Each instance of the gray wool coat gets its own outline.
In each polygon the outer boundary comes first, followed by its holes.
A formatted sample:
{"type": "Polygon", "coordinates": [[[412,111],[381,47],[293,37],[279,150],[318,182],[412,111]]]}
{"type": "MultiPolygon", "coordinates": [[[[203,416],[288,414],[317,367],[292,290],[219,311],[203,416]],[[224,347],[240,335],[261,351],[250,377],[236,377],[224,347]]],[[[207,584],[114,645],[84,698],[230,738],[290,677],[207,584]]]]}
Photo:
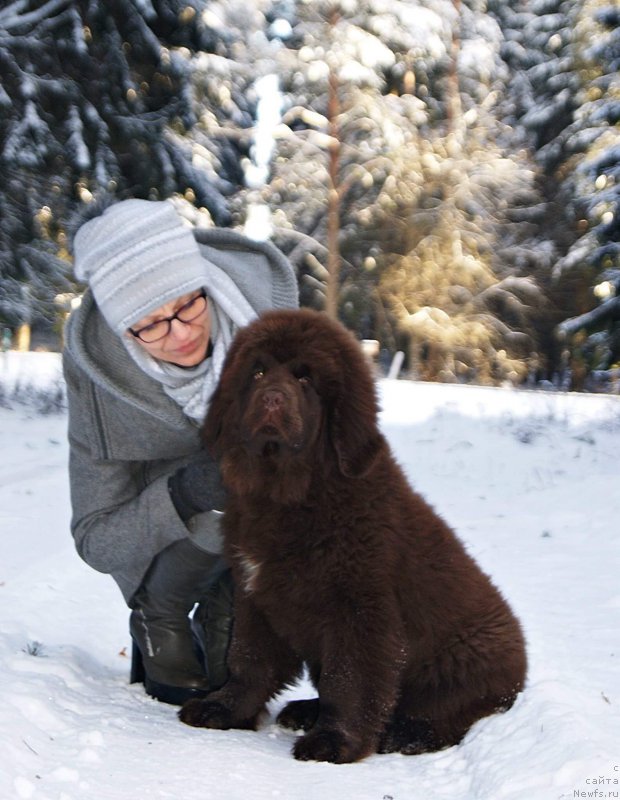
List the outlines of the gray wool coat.
{"type": "MultiPolygon", "coordinates": [[[[63,362],[68,398],[69,473],[72,510],[71,529],[79,555],[94,569],[113,575],[129,605],[154,556],[169,545],[188,536],[198,539],[202,548],[217,554],[220,550],[218,526],[214,526],[211,513],[196,515],[186,527],[177,514],[168,492],[168,477],[179,467],[188,462],[200,447],[199,428],[163,390],[160,384],[142,372],[130,356],[118,336],[108,326],[87,289],[81,304],[67,322],[63,362]]],[[[292,267],[282,253],[269,243],[255,242],[231,230],[210,229],[194,232],[205,256],[229,274],[255,311],[298,306],[298,288],[292,267]]]]}

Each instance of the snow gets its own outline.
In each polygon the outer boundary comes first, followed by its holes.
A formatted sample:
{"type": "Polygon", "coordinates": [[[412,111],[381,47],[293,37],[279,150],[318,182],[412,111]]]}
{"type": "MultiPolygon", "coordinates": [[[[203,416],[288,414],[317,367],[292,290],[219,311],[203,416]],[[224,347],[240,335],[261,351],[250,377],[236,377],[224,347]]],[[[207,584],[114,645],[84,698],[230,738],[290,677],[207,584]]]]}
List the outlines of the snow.
{"type": "Polygon", "coordinates": [[[244,227],[245,236],[258,241],[264,241],[270,238],[273,228],[270,209],[260,196],[260,192],[269,178],[271,160],[275,147],[274,132],[281,119],[283,99],[277,75],[268,74],[255,81],[254,86],[257,98],[256,120],[250,159],[244,165],[246,187],[254,191],[248,199],[246,221],[244,227]]]}
{"type": "Polygon", "coordinates": [[[283,18],[278,18],[271,23],[269,30],[270,36],[284,41],[290,38],[294,32],[290,22],[283,18]]]}
{"type": "MultiPolygon", "coordinates": [[[[503,591],[525,626],[530,662],[527,687],[511,711],[478,722],[458,747],[423,756],[375,755],[356,765],[297,763],[289,753],[295,734],[277,728],[269,717],[259,732],[221,732],[187,728],[176,719],[174,708],[149,699],[138,685],[129,686],[127,610],[112,580],[89,569],[75,553],[70,536],[64,412],[42,415],[31,406],[12,401],[7,387],[56,383],[60,379],[57,354],[0,354],[0,384],[11,407],[0,407],[0,709],[0,798],[11,800],[122,800],[126,798],[244,800],[553,800],[561,798],[619,796],[620,611],[620,501],[617,454],[620,450],[620,398],[600,395],[575,395],[386,381],[380,383],[385,431],[410,478],[460,534],[470,550],[503,591]]],[[[286,696],[302,696],[308,687],[300,686],[286,696]]]]}
{"type": "Polygon", "coordinates": [[[245,177],[246,185],[250,188],[262,188],[268,179],[271,159],[275,146],[273,132],[280,122],[281,118],[283,99],[277,75],[269,74],[260,78],[253,84],[257,97],[256,121],[252,147],[252,160],[245,168],[245,177]]]}

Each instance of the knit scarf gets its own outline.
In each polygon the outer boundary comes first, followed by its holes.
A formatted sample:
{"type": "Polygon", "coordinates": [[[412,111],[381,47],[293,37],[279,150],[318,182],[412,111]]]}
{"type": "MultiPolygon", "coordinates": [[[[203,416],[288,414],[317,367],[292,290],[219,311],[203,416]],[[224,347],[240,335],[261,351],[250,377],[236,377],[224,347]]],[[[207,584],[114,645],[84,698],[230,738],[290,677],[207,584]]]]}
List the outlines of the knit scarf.
{"type": "Polygon", "coordinates": [[[208,295],[208,304],[211,321],[212,354],[195,367],[185,368],[156,359],[149,355],[133,337],[122,336],[122,340],[132,358],[143,371],[162,385],[164,392],[180,406],[187,417],[199,423],[204,419],[211,398],[220,376],[227,351],[237,330],[250,322],[256,317],[256,313],[230,276],[210,261],[205,259],[205,285],[208,295]]]}

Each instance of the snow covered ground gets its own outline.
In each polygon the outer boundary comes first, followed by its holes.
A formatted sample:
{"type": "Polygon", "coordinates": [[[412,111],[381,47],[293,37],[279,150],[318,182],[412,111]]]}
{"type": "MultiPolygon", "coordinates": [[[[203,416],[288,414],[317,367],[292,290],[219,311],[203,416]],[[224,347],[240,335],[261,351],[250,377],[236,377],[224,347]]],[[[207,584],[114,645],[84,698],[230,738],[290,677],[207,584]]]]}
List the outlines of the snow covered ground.
{"type": "MultiPolygon", "coordinates": [[[[258,732],[192,730],[176,720],[175,709],[147,698],[139,686],[129,686],[127,611],[111,579],[89,569],[75,554],[70,536],[64,413],[40,414],[33,406],[11,401],[11,386],[55,382],[60,372],[57,355],[0,353],[0,407],[0,436],[0,800],[137,800],[449,800],[550,800],[579,797],[620,797],[620,501],[618,459],[620,448],[620,398],[555,394],[396,382],[382,382],[383,426],[411,480],[455,528],[510,601],[526,630],[530,662],[528,685],[512,711],[479,722],[458,747],[425,756],[377,755],[355,765],[296,763],[289,754],[294,735],[269,722],[258,732]]],[[[299,697],[307,686],[291,691],[299,697]]]]}

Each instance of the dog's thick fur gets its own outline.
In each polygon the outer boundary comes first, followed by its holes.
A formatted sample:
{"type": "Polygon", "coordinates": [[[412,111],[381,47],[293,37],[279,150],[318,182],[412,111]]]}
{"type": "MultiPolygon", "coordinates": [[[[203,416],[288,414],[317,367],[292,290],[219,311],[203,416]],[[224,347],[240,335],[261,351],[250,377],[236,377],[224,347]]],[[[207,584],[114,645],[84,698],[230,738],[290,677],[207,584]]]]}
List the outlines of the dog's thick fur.
{"type": "Polygon", "coordinates": [[[442,519],[410,487],[377,426],[377,405],[371,372],[356,341],[343,327],[316,311],[270,311],[238,334],[231,348],[203,430],[206,443],[220,456],[224,481],[231,493],[225,520],[225,542],[236,585],[234,634],[229,655],[230,681],[207,698],[190,700],[179,712],[183,722],[211,728],[254,728],[267,701],[299,675],[305,662],[319,698],[287,703],[277,719],[281,725],[306,731],[295,743],[293,754],[299,759],[350,763],[374,752],[422,753],[458,743],[476,720],[510,706],[525,682],[526,660],[523,633],[509,606],[442,519]]]}

